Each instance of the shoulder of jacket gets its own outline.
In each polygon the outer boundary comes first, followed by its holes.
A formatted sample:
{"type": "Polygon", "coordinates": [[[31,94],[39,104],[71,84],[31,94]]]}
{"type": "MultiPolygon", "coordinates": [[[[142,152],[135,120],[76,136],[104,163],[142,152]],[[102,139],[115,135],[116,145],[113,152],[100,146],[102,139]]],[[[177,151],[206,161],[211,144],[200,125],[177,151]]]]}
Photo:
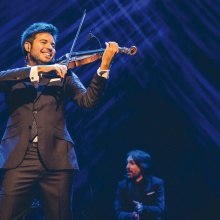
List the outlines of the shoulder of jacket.
{"type": "Polygon", "coordinates": [[[156,182],[161,184],[165,181],[164,180],[155,176],[151,176],[153,182],[156,182]]]}

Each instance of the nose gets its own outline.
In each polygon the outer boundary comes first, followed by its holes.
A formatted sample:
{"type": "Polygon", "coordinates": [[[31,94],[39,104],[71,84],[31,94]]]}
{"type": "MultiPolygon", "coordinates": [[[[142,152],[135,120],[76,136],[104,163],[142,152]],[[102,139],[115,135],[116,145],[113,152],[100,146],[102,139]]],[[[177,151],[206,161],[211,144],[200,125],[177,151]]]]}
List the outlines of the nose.
{"type": "Polygon", "coordinates": [[[52,45],[49,45],[49,49],[52,50],[53,50],[53,49],[52,45]]]}
{"type": "Polygon", "coordinates": [[[129,163],[127,163],[126,168],[128,169],[130,167],[129,163]]]}
{"type": "Polygon", "coordinates": [[[55,50],[53,46],[52,45],[48,43],[46,46],[46,48],[50,50],[50,51],[55,50]]]}

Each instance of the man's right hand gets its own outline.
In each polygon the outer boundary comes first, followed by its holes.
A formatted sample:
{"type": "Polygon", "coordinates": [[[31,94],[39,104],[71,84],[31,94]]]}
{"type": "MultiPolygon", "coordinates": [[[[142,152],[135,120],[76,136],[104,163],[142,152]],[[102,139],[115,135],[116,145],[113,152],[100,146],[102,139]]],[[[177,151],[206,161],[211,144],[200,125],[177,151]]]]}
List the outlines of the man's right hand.
{"type": "Polygon", "coordinates": [[[41,74],[54,73],[62,78],[64,78],[67,72],[67,67],[64,65],[56,64],[52,64],[50,65],[38,65],[38,73],[41,74]]]}
{"type": "Polygon", "coordinates": [[[133,212],[132,215],[132,219],[135,220],[139,220],[139,214],[135,212],[133,212]]]}

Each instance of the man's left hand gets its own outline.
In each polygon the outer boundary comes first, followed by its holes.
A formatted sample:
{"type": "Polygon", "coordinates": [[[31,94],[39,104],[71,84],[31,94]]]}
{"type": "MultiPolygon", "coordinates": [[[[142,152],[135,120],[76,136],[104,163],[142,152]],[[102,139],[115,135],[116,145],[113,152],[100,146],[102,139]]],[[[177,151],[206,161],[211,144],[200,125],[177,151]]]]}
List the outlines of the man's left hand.
{"type": "Polygon", "coordinates": [[[100,66],[100,70],[108,70],[113,59],[115,55],[119,52],[118,45],[116,42],[106,42],[105,45],[106,43],[106,48],[102,57],[102,62],[100,66]]]}
{"type": "Polygon", "coordinates": [[[133,201],[136,207],[135,208],[135,209],[140,215],[142,213],[143,209],[143,204],[137,201],[133,201]]]}

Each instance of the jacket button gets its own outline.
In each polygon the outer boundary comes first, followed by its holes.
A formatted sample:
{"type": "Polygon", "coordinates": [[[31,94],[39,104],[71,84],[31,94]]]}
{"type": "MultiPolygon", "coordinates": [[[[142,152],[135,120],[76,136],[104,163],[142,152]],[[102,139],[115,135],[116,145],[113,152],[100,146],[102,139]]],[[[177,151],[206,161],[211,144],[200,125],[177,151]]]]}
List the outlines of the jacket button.
{"type": "Polygon", "coordinates": [[[37,114],[37,111],[33,111],[33,114],[37,114]]]}

